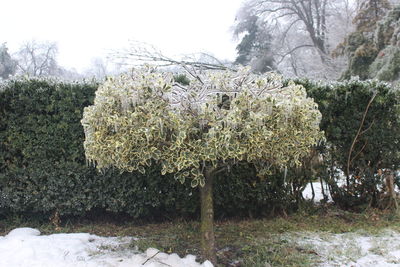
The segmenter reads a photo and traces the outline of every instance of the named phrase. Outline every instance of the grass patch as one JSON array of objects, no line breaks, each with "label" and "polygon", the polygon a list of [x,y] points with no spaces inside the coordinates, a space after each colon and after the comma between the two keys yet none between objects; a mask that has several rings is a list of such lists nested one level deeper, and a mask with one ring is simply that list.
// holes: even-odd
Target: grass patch
[{"label": "grass patch", "polygon": [[[321,207],[298,212],[287,217],[279,217],[267,219],[226,220],[215,222],[215,230],[218,250],[217,254],[219,263],[224,266],[313,266],[318,260],[318,254],[311,248],[306,245],[301,245],[288,238],[288,234],[308,231],[315,232],[341,233],[361,231],[371,235],[376,234],[382,229],[389,227],[396,231],[400,231],[400,218],[390,213],[375,210],[371,210],[363,213],[352,213],[332,208]],[[37,222],[19,217],[0,220],[0,235],[4,235],[14,228],[21,227],[31,227],[39,229],[44,234],[49,234],[61,232],[68,233],[86,232],[102,236],[132,236],[140,238],[131,242],[130,247],[144,251],[149,247],[153,247],[168,253],[174,252],[182,256],[187,254],[200,255],[200,244],[199,223],[195,221],[178,221],[158,223],[148,223],[132,220],[119,221],[110,219],[104,220],[63,220],[61,229],[55,230],[54,226],[49,223]]]},{"label": "grass patch", "polygon": [[241,248],[244,252],[243,257],[240,262],[242,262],[242,266],[254,267],[277,266],[300,267],[305,266],[309,266],[314,262],[316,262],[318,254],[310,247],[299,246],[291,240],[278,235],[272,235],[267,238],[260,238],[246,247]]}]

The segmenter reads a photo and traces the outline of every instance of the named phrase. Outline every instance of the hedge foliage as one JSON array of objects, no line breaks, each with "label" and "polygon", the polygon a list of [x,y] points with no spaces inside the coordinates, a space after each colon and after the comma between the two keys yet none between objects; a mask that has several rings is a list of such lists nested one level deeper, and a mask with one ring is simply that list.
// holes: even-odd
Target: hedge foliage
[{"label": "hedge foliage", "polygon": [[[193,216],[198,214],[198,191],[175,181],[172,176],[160,176],[157,168],[146,170],[146,174],[134,173],[123,173],[111,169],[101,173],[86,164],[83,147],[84,135],[81,123],[83,108],[93,103],[94,95],[98,85],[94,83],[72,83],[43,79],[23,79],[9,81],[0,87],[0,214],[16,213],[20,214],[33,213],[47,216],[56,211],[63,215],[80,215],[96,210],[130,214],[135,217],[160,217]],[[270,210],[279,197],[286,195],[285,188],[259,181],[252,166],[233,168],[230,174],[218,176],[215,191],[216,216],[259,215]]]},{"label": "hedge foliage", "polygon": [[400,92],[398,88],[394,88],[388,84],[376,81],[361,81],[355,80],[327,84],[314,82],[306,80],[300,80],[296,82],[305,86],[310,97],[314,98],[317,103],[322,114],[321,129],[325,132],[326,143],[323,148],[324,154],[324,168],[320,168],[318,175],[322,177],[330,184],[334,199],[338,204],[344,207],[349,207],[366,204],[377,205],[384,191],[384,178],[381,173],[385,170],[393,173],[400,168]]},{"label": "hedge foliage", "polygon": [[[160,176],[157,168],[147,169],[145,175],[138,173],[123,173],[111,169],[101,173],[86,164],[83,147],[84,135],[80,121],[84,107],[91,105],[98,85],[94,83],[69,83],[53,80],[34,79],[10,80],[0,86],[0,214],[6,215],[13,213],[23,214],[32,213],[47,217],[56,210],[62,215],[83,215],[90,211],[106,211],[129,214],[135,217],[149,217],[170,218],[182,216],[198,216],[198,191],[175,181],[172,176]],[[301,198],[301,191],[312,178],[321,177],[329,183],[336,202],[345,207],[378,201],[381,192],[382,178],[377,171],[381,168],[398,170],[400,162],[400,122],[399,115],[400,99],[398,90],[392,89],[389,85],[372,81],[323,84],[305,80],[298,80],[319,105],[322,116],[321,129],[325,131],[326,142],[316,149],[324,154],[324,165],[311,171],[311,158],[304,159],[302,168],[287,170],[286,175],[280,171],[262,181],[255,177],[255,169],[252,165],[236,166],[230,173],[218,175],[214,190],[216,217],[252,215],[256,216],[293,207]],[[375,97],[367,113],[360,138],[355,142],[353,157],[357,155],[350,166],[349,188],[340,186],[340,171],[346,172],[348,151],[360,126],[360,122],[368,104],[375,92]]]},{"label": "hedge foliage", "polygon": [[12,80],[2,85],[0,95],[0,136],[2,141],[2,148],[0,152],[0,170],[27,167],[33,163],[48,160],[55,163],[66,161],[85,163],[85,158],[82,152],[82,140],[84,136],[80,122],[83,108],[93,102],[94,94],[98,84],[65,83],[52,80],[35,79],[25,80]]}]

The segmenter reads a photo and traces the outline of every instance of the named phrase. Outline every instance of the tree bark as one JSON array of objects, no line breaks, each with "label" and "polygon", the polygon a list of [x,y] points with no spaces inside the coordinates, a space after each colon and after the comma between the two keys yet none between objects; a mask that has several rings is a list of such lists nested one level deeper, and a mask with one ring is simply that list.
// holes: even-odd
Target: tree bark
[{"label": "tree bark", "polygon": [[215,245],[214,226],[214,221],[213,198],[213,186],[212,188],[213,180],[213,174],[211,170],[204,170],[205,181],[205,185],[202,187],[200,187],[201,205],[201,240],[202,254],[204,258],[211,261],[215,265],[217,264],[216,257]]},{"label": "tree bark", "polygon": [[393,207],[395,211],[396,212],[400,211],[399,210],[396,193],[394,189],[394,176],[392,171],[391,170],[387,170],[383,173],[385,174],[385,178],[386,190],[388,196],[390,200],[388,206],[389,207]]}]

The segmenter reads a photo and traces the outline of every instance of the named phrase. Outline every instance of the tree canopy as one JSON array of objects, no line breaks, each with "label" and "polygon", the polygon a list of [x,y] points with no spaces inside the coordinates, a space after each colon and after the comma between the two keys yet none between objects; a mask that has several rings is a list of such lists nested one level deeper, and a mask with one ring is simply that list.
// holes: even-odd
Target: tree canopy
[{"label": "tree canopy", "polygon": [[343,79],[348,79],[353,76],[357,76],[361,79],[376,79],[393,82],[399,80],[399,76],[400,70],[399,66],[400,58],[400,49],[398,39],[400,12],[400,4],[391,9],[390,3],[386,0],[369,0],[363,2],[354,21],[356,26],[356,30],[348,35],[344,43],[340,44],[334,53],[345,54],[348,58],[348,66],[342,76]]},{"label": "tree canopy", "polygon": [[161,174],[174,173],[176,179],[182,182],[190,178],[192,188],[200,185],[202,248],[204,257],[216,263],[213,223],[213,179],[216,174],[242,162],[249,162],[255,165],[260,176],[268,175],[272,166],[283,167],[300,164],[301,158],[307,155],[312,145],[315,145],[322,136],[319,127],[321,115],[314,101],[307,97],[304,87],[290,83],[285,87],[280,76],[274,74],[262,75],[252,74],[249,69],[241,69],[237,72],[229,71],[191,71],[189,80],[181,83],[175,81],[173,73],[162,72],[148,66],[148,68],[133,70],[131,74],[126,74],[108,80],[97,90],[94,105],[85,108],[82,121],[86,137],[84,144],[87,159],[101,169],[114,166],[122,170],[144,172],[146,166],[151,166],[153,162],[161,164]]},{"label": "tree canopy", "polygon": [[222,168],[241,161],[253,162],[259,167],[260,173],[266,173],[271,164],[281,167],[298,163],[300,158],[308,153],[310,147],[321,137],[318,126],[320,114],[314,101],[307,97],[303,87],[292,84],[283,88],[280,76],[272,74],[260,76],[249,73],[248,69],[243,69],[238,72],[224,71],[205,72],[191,77],[189,85],[185,86],[175,82],[172,73],[160,72],[151,68],[134,70],[130,75],[127,74],[108,80],[97,91],[94,105],[86,108],[82,122],[86,132],[85,150],[87,158],[101,168],[113,166],[129,171],[142,170],[154,160],[162,162],[162,173],[175,173],[180,182],[190,177],[193,187],[204,183],[203,169],[207,166]]},{"label": "tree canopy", "polygon": [[59,67],[56,59],[58,52],[57,44],[53,42],[38,42],[34,40],[24,43],[16,54],[17,64],[17,69],[19,74],[27,75],[32,76],[58,76],[62,73],[62,69]]}]

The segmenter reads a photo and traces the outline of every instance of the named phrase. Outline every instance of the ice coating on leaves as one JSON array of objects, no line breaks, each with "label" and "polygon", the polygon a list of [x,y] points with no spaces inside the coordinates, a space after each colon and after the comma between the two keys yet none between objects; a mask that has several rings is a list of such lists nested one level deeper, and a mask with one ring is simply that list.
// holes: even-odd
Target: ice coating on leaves
[{"label": "ice coating on leaves", "polygon": [[100,169],[114,166],[123,170],[144,172],[146,166],[150,166],[155,160],[162,165],[162,174],[173,173],[182,182],[187,178],[192,179],[192,187],[203,183],[203,167],[212,166],[217,169],[242,161],[254,162],[258,167],[260,175],[266,174],[270,166],[281,167],[296,164],[322,136],[319,130],[320,114],[314,101],[307,97],[303,87],[292,83],[284,87],[280,76],[276,74],[254,75],[246,67],[237,71],[207,71],[199,73],[191,73],[190,84],[186,86],[175,82],[172,73],[158,71],[154,68],[146,67],[108,80],[97,90],[94,105],[85,109],[82,121],[85,131],[86,139],[84,145],[87,159],[95,164]]}]

